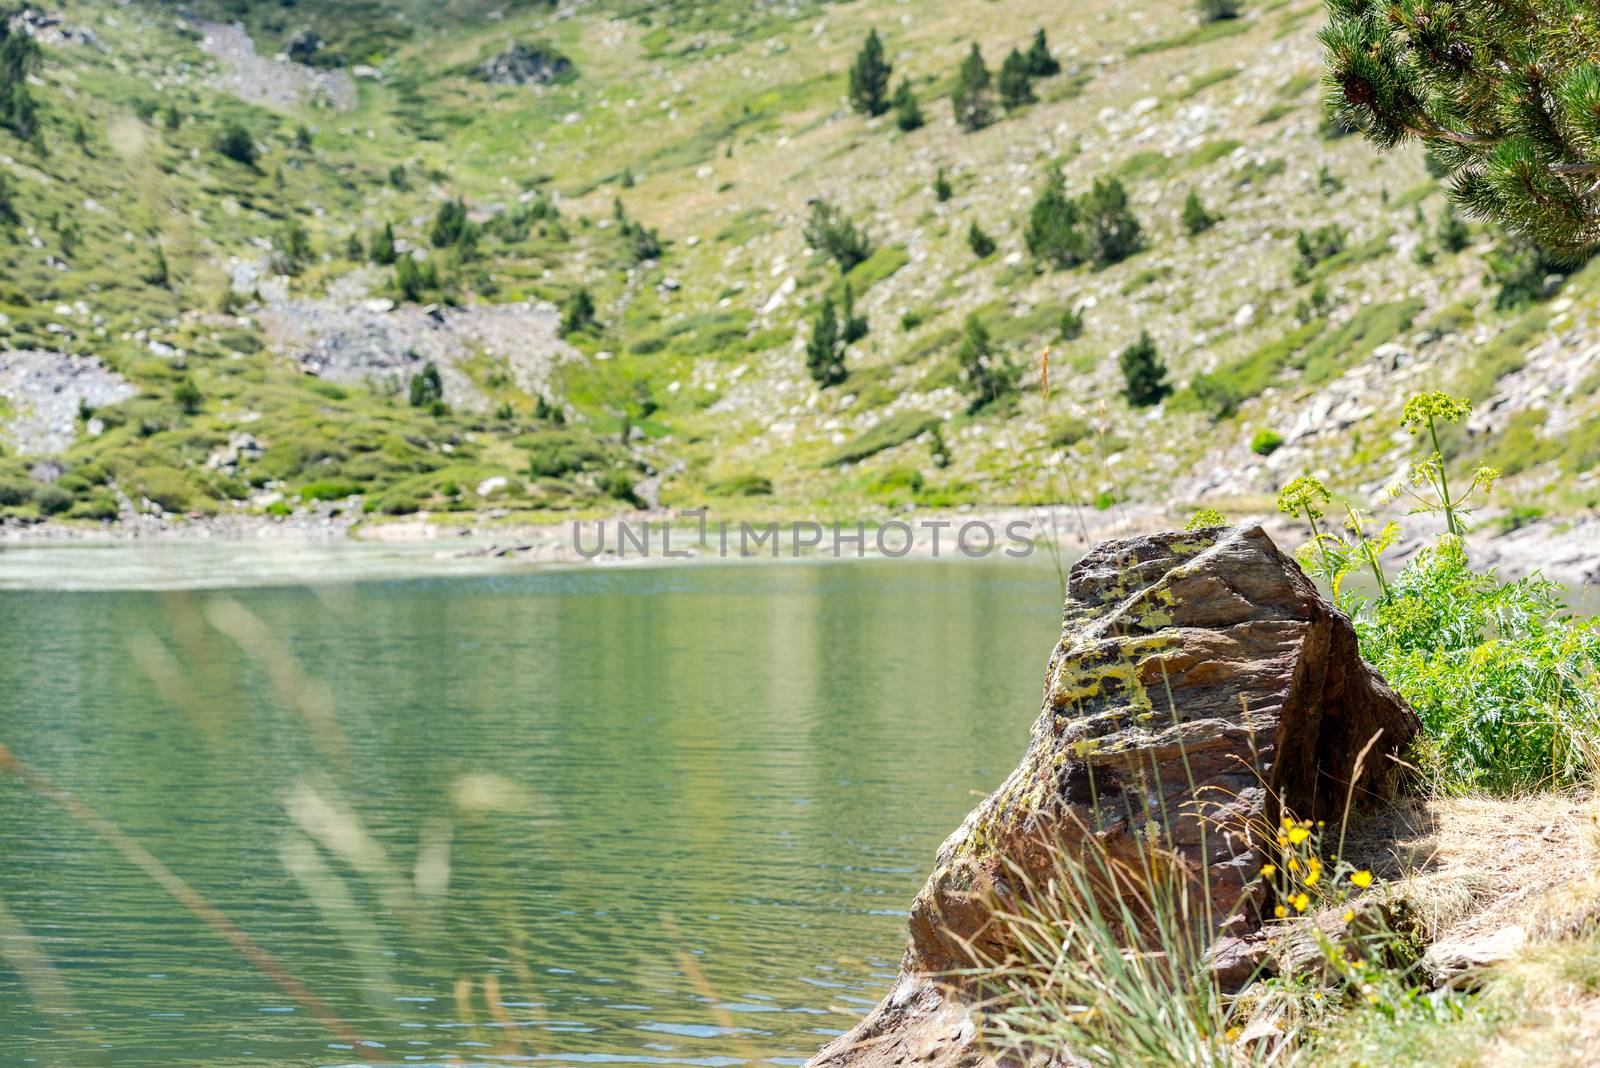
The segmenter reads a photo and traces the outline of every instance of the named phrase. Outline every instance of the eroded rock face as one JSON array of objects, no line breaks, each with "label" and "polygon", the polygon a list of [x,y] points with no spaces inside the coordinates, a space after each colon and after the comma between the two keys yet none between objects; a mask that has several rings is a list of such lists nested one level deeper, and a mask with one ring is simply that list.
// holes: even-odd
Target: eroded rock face
[{"label": "eroded rock face", "polygon": [[1018,885],[1045,885],[1058,860],[1093,848],[1113,857],[1136,857],[1155,817],[1200,887],[1209,889],[1217,937],[1244,935],[1258,927],[1264,887],[1254,878],[1265,858],[1257,840],[1278,821],[1281,803],[1303,818],[1335,818],[1350,792],[1357,807],[1386,795],[1392,788],[1394,761],[1419,730],[1414,714],[1359,657],[1353,628],[1259,527],[1159,534],[1101,544],[1079,561],[1070,572],[1062,634],[1047,669],[1044,705],[1021,763],[940,847],[934,872],[912,905],[909,940],[898,985],[862,1024],[818,1053],[812,1065],[970,1065],[988,1060],[979,1040],[981,1025],[950,972],[1006,957],[1008,931],[989,922],[996,903],[1009,904]]}]

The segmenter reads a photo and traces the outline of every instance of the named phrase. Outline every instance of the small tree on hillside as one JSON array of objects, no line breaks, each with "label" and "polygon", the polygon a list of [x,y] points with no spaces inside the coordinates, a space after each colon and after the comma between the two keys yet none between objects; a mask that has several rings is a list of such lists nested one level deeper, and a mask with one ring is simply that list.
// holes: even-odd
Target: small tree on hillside
[{"label": "small tree on hillside", "polygon": [[20,225],[22,221],[15,204],[13,192],[9,178],[4,172],[0,172],[0,225],[11,226]]},{"label": "small tree on hillside", "polygon": [[838,317],[832,297],[824,297],[806,345],[806,365],[809,374],[819,386],[825,388],[845,380],[847,373],[844,364],[844,342],[840,336]]},{"label": "small tree on hillside", "polygon": [[952,94],[952,101],[955,119],[960,126],[970,132],[981,129],[992,122],[992,105],[990,101],[991,74],[985,64],[978,45],[974,42],[958,73],[956,86]]},{"label": "small tree on hillside", "polygon": [[1136,407],[1146,407],[1158,403],[1172,391],[1166,380],[1167,370],[1159,355],[1155,343],[1146,330],[1142,331],[1138,340],[1123,351],[1118,359],[1125,381],[1124,394],[1130,404]]},{"label": "small tree on hillside", "polygon": [[849,281],[845,280],[842,284],[842,292],[839,317],[840,337],[844,344],[848,345],[865,337],[869,331],[869,322],[866,316],[856,314],[854,291]]},{"label": "small tree on hillside", "polygon": [[1142,226],[1129,210],[1127,194],[1119,179],[1113,178],[1095,181],[1091,189],[1079,202],[1079,217],[1085,229],[1091,257],[1097,266],[1106,266],[1119,262],[1140,249],[1143,245]]},{"label": "small tree on hillside", "polygon": [[925,118],[908,78],[903,78],[896,89],[892,102],[895,113],[896,126],[905,133],[921,128],[925,123]]},{"label": "small tree on hillside", "polygon": [[212,145],[218,153],[241,164],[254,168],[259,158],[254,139],[246,128],[238,122],[230,122],[218,133]]},{"label": "small tree on hillside", "polygon": [[962,342],[957,354],[957,360],[971,396],[969,411],[976,411],[1000,400],[1013,392],[1019,372],[1002,355],[994,351],[989,332],[977,314],[973,313],[966,318]]},{"label": "small tree on hillside", "polygon": [[1212,227],[1219,220],[1207,210],[1195,191],[1190,190],[1185,201],[1181,215],[1181,223],[1190,236],[1195,236]]},{"label": "small tree on hillside", "polygon": [[595,304],[591,294],[586,287],[580,287],[569,295],[564,305],[559,330],[560,335],[564,337],[581,330],[589,330],[597,325]]},{"label": "small tree on hillside", "polygon": [[866,231],[847,218],[825,199],[819,198],[812,202],[811,210],[803,231],[804,236],[809,245],[833,258],[842,272],[847,272],[872,254],[872,247]]},{"label": "small tree on hillside", "polygon": [[1052,170],[1047,177],[1045,187],[1033,206],[1024,233],[1025,246],[1034,258],[1052,267],[1067,268],[1082,262],[1088,255],[1087,243],[1078,225],[1078,207],[1066,196],[1064,178],[1059,170]]},{"label": "small tree on hillside", "polygon": [[0,9],[0,125],[9,130],[20,140],[34,143],[36,147],[42,147],[36,104],[26,79],[39,67],[40,50],[33,38],[22,28],[12,29],[12,12]]},{"label": "small tree on hillside", "polygon": [[386,222],[382,228],[374,233],[370,242],[369,251],[369,257],[373,263],[380,265],[389,265],[394,263],[396,259],[396,252],[392,224]]},{"label": "small tree on hillside", "polygon": [[1201,25],[1205,25],[1238,17],[1241,10],[1240,0],[1196,0],[1196,16]]},{"label": "small tree on hillside", "polygon": [[870,116],[880,115],[888,109],[888,89],[892,68],[885,55],[882,43],[875,29],[871,29],[849,72],[848,96],[852,106],[857,111]]},{"label": "small tree on hillside", "polygon": [[937,171],[932,187],[936,200],[941,203],[947,202],[953,194],[953,188],[947,177],[945,170],[941,167]]},{"label": "small tree on hillside", "polygon": [[204,402],[204,396],[191,377],[185,376],[175,385],[173,393],[173,399],[185,414],[193,415],[199,412]]},{"label": "small tree on hillside", "polygon": [[1061,69],[1060,64],[1051,53],[1047,42],[1045,30],[1041,28],[1037,30],[1026,56],[1029,73],[1035,77],[1050,77],[1059,73]]},{"label": "small tree on hillside", "polygon": [[465,239],[471,225],[468,221],[466,207],[462,199],[458,198],[441,203],[429,232],[430,241],[436,248],[445,248],[465,243]]},{"label": "small tree on hillside", "polygon": [[1470,229],[1451,205],[1446,205],[1442,212],[1436,232],[1436,236],[1441,248],[1450,253],[1457,253],[1466,248],[1471,239]]},{"label": "small tree on hillside", "polygon": [[996,83],[1001,104],[1009,111],[1036,102],[1029,65],[1021,52],[1013,48],[1003,62]]},{"label": "small tree on hillside", "polygon": [[444,392],[442,378],[435,363],[431,360],[426,362],[421,371],[412,375],[409,381],[408,399],[411,406],[419,408],[430,408],[434,405],[443,401]]},{"label": "small tree on hillside", "polygon": [[969,246],[976,257],[980,259],[986,258],[996,250],[996,244],[992,237],[983,230],[975,220],[971,224],[967,235]]}]

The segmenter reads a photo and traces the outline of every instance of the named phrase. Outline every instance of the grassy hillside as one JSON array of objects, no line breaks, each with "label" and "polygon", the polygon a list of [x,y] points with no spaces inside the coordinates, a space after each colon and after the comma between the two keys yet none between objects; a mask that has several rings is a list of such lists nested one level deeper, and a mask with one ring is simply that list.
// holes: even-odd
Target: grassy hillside
[{"label": "grassy hillside", "polygon": [[[1472,396],[1479,414],[1449,450],[1503,466],[1523,507],[1570,511],[1600,502],[1600,382],[1586,360],[1600,285],[1592,271],[1534,286],[1542,299],[1499,308],[1485,274],[1497,240],[1473,225],[1460,252],[1440,244],[1441,198],[1417,154],[1381,156],[1324,126],[1317,99],[1316,2],[1254,3],[1242,18],[1198,28],[1189,6],[1007,4],[1004,19],[972,3],[546,5],[200,4],[198,16],[243,22],[260,54],[251,66],[169,5],[61,4],[31,88],[44,116],[38,144],[0,132],[0,164],[20,221],[0,230],[10,266],[0,286],[0,337],[8,349],[100,358],[132,396],[82,412],[56,482],[14,426],[38,400],[0,375],[9,439],[0,460],[0,508],[96,519],[136,510],[288,512],[320,498],[383,513],[497,509],[513,517],[662,503],[841,514],[904,504],[1136,499],[1251,507],[1305,469],[1351,491],[1377,489],[1404,461],[1393,411],[1415,389],[1446,388]],[[1070,196],[1117,176],[1143,229],[1143,249],[1113,265],[1047,269],[1024,246],[1028,212],[1058,165]],[[948,94],[974,41],[992,68],[1043,27],[1063,71],[1034,83],[1036,99],[972,133],[955,125]],[[911,132],[849,110],[844,72],[871,27],[928,119]],[[820,302],[847,283],[869,331],[846,350],[844,382],[820,388],[806,372],[805,349]],[[872,252],[845,276],[804,235],[809,200],[821,197],[866,231]],[[1117,357],[1144,332],[1153,339],[1173,391],[1158,406],[1130,407]],[[983,406],[958,356],[974,314],[1017,385]],[[550,82],[506,85],[480,72],[512,44],[571,65]],[[403,280],[370,246],[385,225],[419,269]],[[1191,236],[1180,215],[1191,190],[1218,222]],[[581,289],[593,298],[593,320],[561,322]],[[242,163],[218,150],[236,125],[250,149]],[[979,258],[968,238],[975,222],[996,246]],[[412,388],[433,361],[443,394]],[[303,69],[269,61],[296,41]],[[1082,312],[1081,336],[1061,336],[1067,311]]]}]

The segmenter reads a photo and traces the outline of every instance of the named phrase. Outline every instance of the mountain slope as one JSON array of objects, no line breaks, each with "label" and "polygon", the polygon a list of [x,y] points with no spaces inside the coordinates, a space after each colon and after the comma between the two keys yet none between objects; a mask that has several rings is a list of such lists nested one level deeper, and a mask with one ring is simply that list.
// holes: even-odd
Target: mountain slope
[{"label": "mountain slope", "polygon": [[[853,513],[903,504],[1131,499],[1253,507],[1307,468],[1352,491],[1372,492],[1400,471],[1412,451],[1395,418],[1406,393],[1437,387],[1470,394],[1479,412],[1448,450],[1507,468],[1516,500],[1557,511],[1592,508],[1600,497],[1600,418],[1592,356],[1596,278],[1580,271],[1553,300],[1500,311],[1483,277],[1496,240],[1474,226],[1465,251],[1445,252],[1435,235],[1443,203],[1416,154],[1375,155],[1357,137],[1327,138],[1317,103],[1316,3],[1255,4],[1245,18],[1197,29],[1186,5],[1141,11],[1107,3],[982,5],[863,3],[751,8],[731,4],[472,7],[220,5],[199,15],[242,18],[267,60],[243,61],[236,31],[184,20],[160,5],[63,4],[61,26],[91,30],[93,42],[41,30],[45,156],[0,132],[0,151],[22,220],[0,301],[8,347],[99,358],[137,394],[86,413],[52,494],[14,431],[0,474],[11,513],[105,516],[119,509],[290,511],[322,496],[384,512],[501,509],[513,515],[711,501],[726,510]],[[1144,250],[1105,269],[1039,270],[1022,230],[1054,164],[1074,196],[1108,175],[1122,179],[1146,237]],[[821,298],[843,295],[837,270],[803,236],[809,201],[821,196],[866,228],[875,251],[848,279],[871,330],[845,353],[846,381],[820,389],[805,372],[805,345]],[[1034,85],[1039,100],[972,134],[954,125],[947,93],[974,40],[991,66],[1044,28],[1064,71]],[[911,133],[847,110],[844,73],[869,26],[882,34],[897,80],[908,76],[929,122]],[[973,313],[1020,376],[1018,394],[975,411],[956,356]],[[1116,356],[1147,330],[1177,390],[1157,407],[1129,407]],[[369,241],[385,224],[441,276],[405,301],[392,266],[369,263]],[[477,241],[432,240],[439,206],[459,197]],[[260,149],[253,166],[220,155],[217,138],[237,122]],[[1332,224],[1341,238],[1300,268],[1295,235]],[[595,325],[562,332],[561,313],[581,287],[593,296]],[[1191,238],[1179,216],[1191,189],[1221,221]],[[492,71],[531,66],[567,62],[558,78],[515,85]],[[439,368],[443,404],[411,390],[430,360]],[[1082,337],[1057,337],[1063,311],[1082,308]],[[998,244],[980,260],[967,241],[975,222]],[[270,61],[270,50],[295,43],[308,68]],[[11,425],[37,403],[13,389]]]}]

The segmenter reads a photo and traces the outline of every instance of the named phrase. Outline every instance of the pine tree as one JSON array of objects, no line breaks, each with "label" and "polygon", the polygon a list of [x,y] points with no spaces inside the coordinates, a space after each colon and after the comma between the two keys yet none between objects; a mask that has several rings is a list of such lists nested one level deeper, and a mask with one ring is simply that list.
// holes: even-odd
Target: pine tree
[{"label": "pine tree", "polygon": [[466,207],[463,200],[459,198],[445,202],[438,207],[430,232],[430,241],[436,248],[445,248],[462,243],[469,226]]},{"label": "pine tree", "polygon": [[903,77],[895,92],[892,102],[895,112],[896,125],[901,131],[908,132],[921,128],[925,123],[925,119],[909,80]]},{"label": "pine tree", "polygon": [[1097,266],[1107,266],[1119,262],[1143,247],[1142,226],[1129,210],[1127,194],[1119,179],[1113,178],[1095,181],[1090,191],[1080,201],[1078,213],[1084,227],[1091,257]]},{"label": "pine tree", "polygon": [[888,90],[892,67],[885,57],[882,43],[875,29],[871,29],[849,72],[848,94],[851,105],[856,111],[871,116],[880,115],[888,109]]},{"label": "pine tree", "polygon": [[366,258],[366,250],[363,244],[359,231],[353,231],[347,236],[345,248],[346,258],[358,264]]},{"label": "pine tree", "polygon": [[559,330],[560,336],[565,337],[576,332],[593,328],[597,325],[595,315],[596,309],[592,296],[586,287],[580,287],[571,294],[564,305]]},{"label": "pine tree", "polygon": [[1058,326],[1060,340],[1067,341],[1075,340],[1083,335],[1085,325],[1081,307],[1068,306],[1061,314]]},{"label": "pine tree", "polygon": [[426,362],[422,370],[410,377],[409,384],[409,402],[411,406],[419,408],[430,407],[443,400],[443,383],[436,364],[431,360]]},{"label": "pine tree", "polygon": [[953,188],[946,175],[945,171],[941,166],[938,170],[932,187],[936,200],[941,203],[947,202],[953,194]]},{"label": "pine tree", "polygon": [[37,69],[40,62],[40,50],[33,38],[22,27],[13,28],[12,11],[0,9],[0,126],[9,130],[20,140],[41,145],[37,106],[26,79]]},{"label": "pine tree", "polygon": [[1241,7],[1239,0],[1196,0],[1196,14],[1199,22],[1203,25],[1239,17]]},{"label": "pine tree", "polygon": [[804,237],[812,248],[823,252],[835,260],[841,272],[847,272],[872,254],[872,246],[866,230],[858,227],[825,199],[817,198],[811,202],[811,210],[803,230]]},{"label": "pine tree", "polygon": [[965,319],[963,339],[957,354],[957,360],[971,396],[970,411],[976,411],[1009,395],[1014,388],[1017,372],[1003,356],[994,351],[989,331],[975,312]]},{"label": "pine tree", "polygon": [[825,388],[843,381],[846,376],[843,360],[844,344],[840,337],[837,313],[832,297],[824,297],[806,345],[806,365],[811,376],[820,386]]},{"label": "pine tree", "polygon": [[1326,65],[1327,106],[1334,118],[1357,129],[1380,150],[1418,139],[1443,173],[1448,196],[1469,217],[1493,219],[1565,258],[1580,256],[1600,241],[1600,70],[1594,62],[1600,43],[1590,5],[1560,0],[1527,0],[1521,3],[1392,3],[1387,0],[1337,0],[1329,4],[1329,23],[1320,33]]},{"label": "pine tree", "polygon": [[1189,236],[1195,236],[1211,228],[1219,220],[1207,210],[1195,191],[1191,190],[1188,194],[1181,213],[1181,221]]},{"label": "pine tree", "polygon": [[436,292],[440,287],[437,267],[432,261],[426,260],[420,261],[409,254],[397,258],[395,266],[396,286],[403,300],[417,302],[430,292]]},{"label": "pine tree", "polygon": [[153,260],[150,269],[143,275],[143,280],[150,285],[165,288],[170,282],[170,269],[162,248],[159,243],[156,243]]},{"label": "pine tree", "polygon": [[378,265],[389,265],[394,263],[396,259],[396,252],[392,224],[386,222],[382,229],[374,233],[370,243],[370,250],[369,255],[372,262]]},{"label": "pine tree", "polygon": [[1441,248],[1450,253],[1460,252],[1467,247],[1471,239],[1470,229],[1449,204],[1442,211],[1436,232],[1436,236]]},{"label": "pine tree", "polygon": [[258,152],[253,138],[247,129],[237,122],[231,122],[224,127],[214,140],[213,147],[222,155],[246,166],[254,168],[258,159]]},{"label": "pine tree", "polygon": [[986,258],[996,250],[996,244],[992,237],[982,230],[977,221],[972,221],[967,236],[969,245],[974,255],[980,259]]},{"label": "pine tree", "polygon": [[1053,170],[1047,177],[1045,187],[1033,206],[1024,233],[1025,246],[1034,258],[1056,268],[1067,268],[1082,262],[1088,255],[1087,243],[1079,227],[1077,206],[1066,196],[1064,178],[1059,170]]},{"label": "pine tree", "polygon": [[952,96],[954,115],[958,124],[969,132],[981,129],[992,121],[992,106],[989,95],[991,80],[991,75],[984,62],[978,45],[973,43],[967,58],[963,61]]},{"label": "pine tree", "polygon": [[848,280],[843,281],[839,317],[839,331],[842,342],[847,346],[867,336],[869,329],[869,322],[866,316],[856,314],[853,288]]},{"label": "pine tree", "polygon": [[1037,101],[1032,88],[1029,64],[1020,51],[1014,48],[1003,61],[996,83],[1001,104],[1009,111]]},{"label": "pine tree", "polygon": [[22,220],[15,203],[14,194],[8,175],[0,171],[0,225],[9,226],[21,225]]},{"label": "pine tree", "polygon": [[1029,73],[1035,77],[1050,77],[1059,73],[1062,67],[1049,50],[1045,30],[1041,27],[1036,32],[1026,57]]},{"label": "pine tree", "polygon": [[1119,362],[1125,381],[1124,395],[1130,404],[1136,407],[1146,407],[1158,403],[1172,391],[1166,380],[1167,370],[1159,355],[1155,344],[1147,331],[1142,331],[1139,339],[1120,354]]},{"label": "pine tree", "polygon": [[186,415],[193,415],[199,412],[204,402],[204,396],[191,377],[185,376],[175,385],[172,398]]}]

